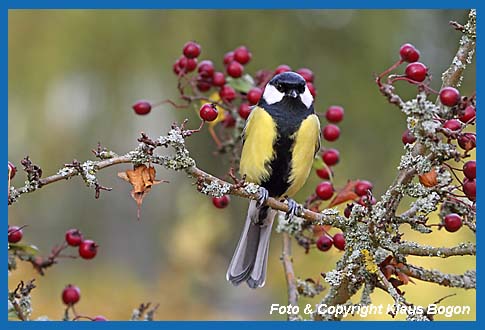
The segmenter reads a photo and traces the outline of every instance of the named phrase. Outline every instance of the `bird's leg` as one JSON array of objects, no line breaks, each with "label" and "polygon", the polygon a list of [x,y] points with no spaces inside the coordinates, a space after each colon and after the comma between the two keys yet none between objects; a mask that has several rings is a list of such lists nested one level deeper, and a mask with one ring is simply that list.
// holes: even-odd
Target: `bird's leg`
[{"label": "bird's leg", "polygon": [[294,216],[300,216],[302,212],[303,208],[302,205],[299,204],[294,200],[290,198],[286,197],[286,199],[288,206],[288,210],[286,213],[285,219],[291,221]]},{"label": "bird's leg", "polygon": [[267,189],[263,187],[259,187],[259,196],[257,199],[256,207],[261,208],[266,202],[269,197],[269,193]]}]

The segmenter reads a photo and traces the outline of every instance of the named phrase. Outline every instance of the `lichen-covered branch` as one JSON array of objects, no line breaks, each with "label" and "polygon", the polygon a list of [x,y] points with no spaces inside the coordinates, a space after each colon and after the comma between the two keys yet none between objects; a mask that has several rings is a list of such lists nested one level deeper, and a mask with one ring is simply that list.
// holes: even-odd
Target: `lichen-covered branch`
[{"label": "lichen-covered branch", "polygon": [[476,10],[472,9],[469,13],[468,22],[463,26],[460,29],[463,33],[459,43],[459,48],[449,68],[442,74],[442,87],[451,86],[456,87],[460,86],[463,78],[463,73],[467,66],[472,61],[476,46]]},{"label": "lichen-covered branch", "polygon": [[444,258],[453,256],[476,255],[476,245],[469,243],[462,243],[457,246],[451,247],[436,247],[421,245],[414,242],[409,242],[403,241],[396,245],[397,253],[404,255],[424,256],[431,257],[439,257]]},{"label": "lichen-covered branch", "polygon": [[444,286],[456,288],[472,289],[476,289],[476,270],[467,270],[464,274],[460,275],[452,274],[446,274],[441,272],[437,270],[428,270],[422,267],[417,266],[408,264],[407,267],[407,274],[412,277],[423,281],[435,283]]}]

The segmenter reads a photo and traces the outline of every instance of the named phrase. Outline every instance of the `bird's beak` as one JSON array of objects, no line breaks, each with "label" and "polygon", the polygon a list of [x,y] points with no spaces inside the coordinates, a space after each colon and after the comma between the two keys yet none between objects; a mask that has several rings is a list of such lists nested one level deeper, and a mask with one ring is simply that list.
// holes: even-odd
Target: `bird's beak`
[{"label": "bird's beak", "polygon": [[298,92],[296,90],[292,89],[293,90],[288,91],[286,95],[291,97],[292,98],[296,98],[298,96]]}]

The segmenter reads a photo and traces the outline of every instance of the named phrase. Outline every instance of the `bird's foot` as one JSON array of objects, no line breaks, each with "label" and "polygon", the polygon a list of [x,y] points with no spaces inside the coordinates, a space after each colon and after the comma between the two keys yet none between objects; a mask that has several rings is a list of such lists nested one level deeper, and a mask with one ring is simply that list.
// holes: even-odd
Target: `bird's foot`
[{"label": "bird's foot", "polygon": [[291,221],[293,218],[294,217],[300,216],[303,210],[303,209],[302,205],[298,204],[295,200],[292,199],[287,197],[286,199],[288,206],[288,210],[286,213],[285,219]]},{"label": "bird's foot", "polygon": [[256,201],[257,201],[256,206],[259,208],[261,208],[266,202],[269,197],[269,193],[267,189],[263,187],[260,187],[259,190],[259,196]]}]

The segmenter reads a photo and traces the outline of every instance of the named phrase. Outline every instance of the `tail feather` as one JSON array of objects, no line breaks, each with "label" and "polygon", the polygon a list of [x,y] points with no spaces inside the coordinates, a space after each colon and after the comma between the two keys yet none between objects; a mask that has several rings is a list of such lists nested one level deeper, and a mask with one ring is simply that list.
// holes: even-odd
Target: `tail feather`
[{"label": "tail feather", "polygon": [[249,207],[245,225],[226,275],[228,281],[235,285],[239,285],[242,281],[247,281],[249,287],[253,288],[262,287],[265,283],[269,245],[272,226],[276,212],[271,209],[258,209],[256,206],[256,201],[251,201]]}]

